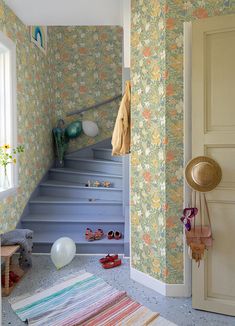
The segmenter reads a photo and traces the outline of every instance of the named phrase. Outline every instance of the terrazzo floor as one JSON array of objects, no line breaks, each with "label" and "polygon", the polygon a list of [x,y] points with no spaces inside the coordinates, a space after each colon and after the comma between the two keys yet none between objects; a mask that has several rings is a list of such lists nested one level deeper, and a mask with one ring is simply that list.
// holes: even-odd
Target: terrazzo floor
[{"label": "terrazzo floor", "polygon": [[[101,267],[98,261],[99,257],[95,256],[76,256],[71,264],[57,271],[51,261],[50,256],[44,255],[33,255],[33,268],[27,274],[19,285],[15,288],[13,293],[8,298],[10,299],[25,294],[32,294],[39,289],[45,289],[60,281],[62,279],[81,270],[86,270],[102,278],[115,288],[126,291],[130,296],[154,311],[160,312],[161,316],[174,323],[180,326],[191,326],[195,325],[200,326],[227,326],[235,326],[235,318],[216,314],[198,311],[191,308],[191,298],[167,298],[131,280],[129,274],[129,259],[123,259],[123,265],[115,269],[105,270]],[[26,325],[19,320],[12,310],[7,298],[2,299],[2,326],[10,325],[15,326]]]}]

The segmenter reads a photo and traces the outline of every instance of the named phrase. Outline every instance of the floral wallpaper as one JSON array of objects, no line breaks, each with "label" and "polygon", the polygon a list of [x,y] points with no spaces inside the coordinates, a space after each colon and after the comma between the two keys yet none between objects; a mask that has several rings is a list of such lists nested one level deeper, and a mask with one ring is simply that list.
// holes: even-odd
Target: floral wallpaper
[{"label": "floral wallpaper", "polygon": [[66,113],[86,107],[103,101],[122,93],[122,28],[118,26],[77,26],[63,27],[49,27],[50,52],[51,66],[53,78],[53,85],[54,99],[52,109],[52,113],[53,125],[61,117],[65,119],[67,123],[79,119],[95,121],[99,127],[99,135],[94,138],[89,138],[83,134],[78,138],[70,142],[69,152],[75,150],[107,138],[111,137],[119,105],[119,99],[96,110],[92,110],[81,116],[76,115],[66,119]]},{"label": "floral wallpaper", "polygon": [[29,30],[1,0],[0,1],[0,31],[3,32],[16,43],[17,67],[17,108],[18,112],[17,116],[18,128],[18,144],[24,144],[25,148],[25,152],[19,156],[19,186],[17,195],[11,196],[0,202],[0,233],[10,230],[14,228],[32,192],[37,184],[52,162],[51,139],[50,95],[49,97],[50,87],[50,76],[48,72],[49,67],[47,57],[29,41]]},{"label": "floral wallpaper", "polygon": [[[107,99],[121,93],[122,73],[122,28],[114,26],[94,27],[48,27],[48,51],[46,57],[29,39],[29,30],[6,5],[3,0],[0,0],[0,31],[2,31],[16,43],[17,55],[17,75],[18,143],[25,145],[25,152],[19,157],[19,186],[17,195],[11,196],[0,202],[0,233],[14,229],[33,190],[53,162],[53,156],[51,130],[59,117],[66,118],[66,113]],[[89,119],[97,122],[101,132],[96,138],[89,138],[84,135],[71,143],[70,150],[75,150],[107,138],[111,136],[118,108],[118,101],[117,101],[83,115],[83,119]],[[65,119],[67,123],[80,117],[76,116],[70,119]]]},{"label": "floral wallpaper", "polygon": [[220,15],[235,13],[235,3],[231,0],[190,0],[186,1],[176,0],[152,0],[148,1],[132,0],[132,30],[131,34],[132,42],[131,46],[132,108],[132,146],[131,189],[132,259],[132,267],[150,275],[164,282],[172,284],[180,284],[184,282],[183,263],[183,229],[179,219],[183,206],[183,22]]},{"label": "floral wallpaper", "polygon": [[153,0],[146,2],[139,0],[132,0],[131,50],[132,109],[131,114],[132,119],[131,174],[131,232],[132,254],[132,266],[141,271],[157,278],[164,279],[166,272],[166,263],[165,250],[166,246],[165,223],[165,113],[165,95],[166,91],[165,84],[165,37],[164,33],[165,27],[165,10],[164,1],[160,2]]}]

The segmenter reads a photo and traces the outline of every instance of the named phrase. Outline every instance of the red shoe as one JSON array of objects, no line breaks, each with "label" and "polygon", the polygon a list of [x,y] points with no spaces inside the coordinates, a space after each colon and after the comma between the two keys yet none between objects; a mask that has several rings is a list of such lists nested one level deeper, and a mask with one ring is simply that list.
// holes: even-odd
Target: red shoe
[{"label": "red shoe", "polygon": [[120,266],[122,264],[121,259],[116,259],[118,260],[108,262],[103,264],[102,263],[103,268],[108,269]]},{"label": "red shoe", "polygon": [[108,239],[113,239],[114,237],[114,232],[113,231],[109,231],[107,235]]},{"label": "red shoe", "polygon": [[100,259],[99,262],[102,264],[117,260],[118,259],[118,255],[109,255],[109,254],[105,257]]},{"label": "red shoe", "polygon": [[116,231],[114,235],[114,237],[116,240],[120,240],[122,237],[122,233],[118,231]]}]

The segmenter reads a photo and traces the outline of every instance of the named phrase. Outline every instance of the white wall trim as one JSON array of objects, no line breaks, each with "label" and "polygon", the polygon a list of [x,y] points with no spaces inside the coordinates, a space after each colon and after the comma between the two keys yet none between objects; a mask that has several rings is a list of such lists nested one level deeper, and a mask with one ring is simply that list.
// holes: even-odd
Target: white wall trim
[{"label": "white wall trim", "polygon": [[[192,23],[187,21],[184,25],[184,167],[191,158],[192,154],[192,123],[191,119],[192,109],[192,88],[191,84],[192,72]],[[188,286],[188,290],[191,296],[192,290],[192,266],[187,251],[187,246],[185,236],[184,237],[184,283]],[[186,182],[184,177],[184,207],[187,207],[191,202],[191,191]]]},{"label": "white wall trim", "polygon": [[130,58],[131,44],[130,46],[131,40],[131,0],[122,0],[122,10],[123,28],[123,32],[124,56],[123,60],[124,66],[124,68],[130,68]]},{"label": "white wall trim", "polygon": [[131,267],[130,272],[131,279],[155,291],[165,296],[174,297],[189,297],[190,295],[188,287],[186,284],[168,284],[156,279],[151,276],[146,274]]},{"label": "white wall trim", "polygon": [[[16,64],[16,44],[8,37],[4,33],[0,31],[0,43],[3,51],[6,51],[7,59],[7,64],[9,64],[9,83],[10,87],[9,94],[9,101],[10,127],[8,133],[8,137],[9,135],[8,141],[12,147],[16,147],[17,145],[18,132],[17,123],[17,87]],[[18,183],[18,170],[19,166],[18,161],[18,157],[16,165],[11,165],[11,177],[12,183],[11,188],[0,192],[0,200],[8,196],[13,194],[17,191]]]}]

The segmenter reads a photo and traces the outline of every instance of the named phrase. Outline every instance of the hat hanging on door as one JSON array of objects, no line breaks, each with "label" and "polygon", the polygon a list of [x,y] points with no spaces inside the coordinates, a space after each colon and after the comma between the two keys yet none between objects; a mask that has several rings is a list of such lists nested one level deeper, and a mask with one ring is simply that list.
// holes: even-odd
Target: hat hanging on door
[{"label": "hat hanging on door", "polygon": [[201,192],[208,192],[212,190],[220,183],[222,176],[222,172],[220,167],[218,163],[212,159],[208,157],[204,156],[200,156],[190,160],[185,169],[185,174],[186,180],[189,186],[194,190]]}]

